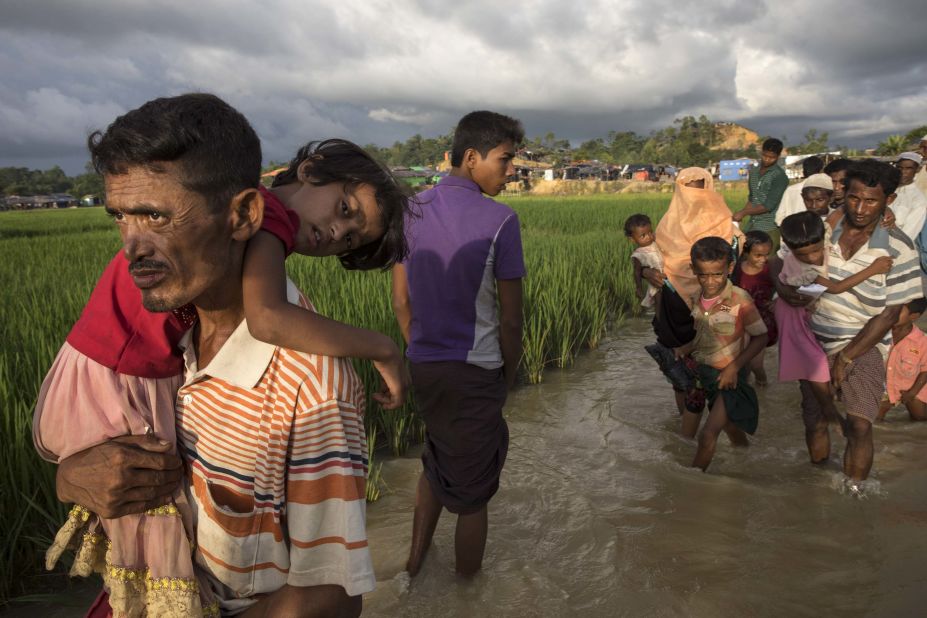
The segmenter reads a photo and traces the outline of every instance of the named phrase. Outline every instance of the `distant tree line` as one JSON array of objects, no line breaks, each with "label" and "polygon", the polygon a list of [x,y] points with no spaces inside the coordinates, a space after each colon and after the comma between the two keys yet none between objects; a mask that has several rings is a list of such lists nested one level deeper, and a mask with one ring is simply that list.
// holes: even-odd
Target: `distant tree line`
[{"label": "distant tree line", "polygon": [[[724,159],[758,156],[758,144],[752,144],[740,149],[719,149],[721,134],[717,123],[702,115],[677,118],[671,126],[643,135],[630,131],[609,131],[606,136],[588,140],[573,148],[568,139],[559,138],[552,132],[527,139],[524,145],[525,156],[559,166],[572,161],[591,160],[614,164],[641,163],[671,164],[679,167],[702,166]],[[102,179],[88,163],[83,173],[73,177],[67,176],[59,166],[43,171],[17,167],[0,168],[0,195],[34,195],[54,193],[68,193],[78,198],[86,194],[102,195],[104,190]],[[451,150],[453,129],[446,134],[430,139],[417,134],[402,142],[398,141],[388,148],[369,143],[364,147],[376,158],[391,167],[436,166],[444,160],[445,153]],[[810,128],[799,143],[786,142],[789,154],[804,154],[834,150],[856,153],[840,146],[829,147],[829,133]],[[876,155],[893,156],[916,145],[927,132],[927,124],[912,130],[905,135],[891,135],[878,144]],[[265,171],[286,165],[270,162]]]},{"label": "distant tree line", "polygon": [[426,138],[417,133],[403,142],[396,141],[391,147],[381,147],[374,144],[368,144],[363,147],[373,156],[390,167],[433,166],[439,165],[444,159],[445,152],[451,151],[453,136],[453,129],[448,134],[432,138]]},{"label": "distant tree line", "polygon": [[102,178],[88,165],[83,173],[73,177],[67,176],[60,167],[56,166],[44,171],[32,170],[22,167],[8,167],[0,168],[0,195],[39,195],[55,193],[65,193],[73,195],[77,199],[89,194],[102,196],[104,191]]},{"label": "distant tree line", "polygon": [[[559,138],[552,132],[526,139],[524,146],[524,156],[561,166],[572,161],[593,160],[614,164],[639,163],[658,163],[679,166],[704,166],[720,160],[744,157],[757,158],[760,143],[769,136],[760,136],[757,144],[748,144],[739,149],[721,148],[722,132],[717,123],[704,115],[679,117],[672,125],[645,135],[630,131],[609,131],[606,136],[587,140],[573,147],[568,139]],[[445,152],[451,149],[453,129],[444,135],[429,139],[417,134],[403,142],[397,141],[391,146],[385,147],[369,144],[364,147],[374,156],[391,167],[434,166],[443,161]],[[807,154],[838,150],[852,155],[859,152],[841,145],[831,145],[828,132],[810,128],[799,142],[783,139],[789,154]],[[916,144],[927,131],[926,125],[913,130],[906,135],[891,136],[878,145],[877,154],[894,155]]]}]

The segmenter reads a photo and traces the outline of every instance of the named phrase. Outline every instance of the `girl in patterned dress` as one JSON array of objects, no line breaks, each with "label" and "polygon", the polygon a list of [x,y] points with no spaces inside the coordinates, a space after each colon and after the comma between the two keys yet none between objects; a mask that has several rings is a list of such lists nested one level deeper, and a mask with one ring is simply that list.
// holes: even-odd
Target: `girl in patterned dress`
[{"label": "girl in patterned dress", "polygon": [[[732,283],[750,293],[763,321],[767,328],[767,347],[776,345],[778,334],[773,309],[774,283],[770,272],[769,257],[772,251],[772,239],[765,231],[754,230],[746,233],[743,251],[735,266],[732,276]],[[765,348],[751,360],[751,368],[757,387],[765,387],[768,381],[764,367]]]}]

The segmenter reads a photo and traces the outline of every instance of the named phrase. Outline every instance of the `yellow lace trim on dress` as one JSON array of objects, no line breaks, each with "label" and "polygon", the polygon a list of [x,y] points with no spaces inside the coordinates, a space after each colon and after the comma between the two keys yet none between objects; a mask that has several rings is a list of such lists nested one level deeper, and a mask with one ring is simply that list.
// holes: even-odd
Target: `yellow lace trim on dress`
[{"label": "yellow lace trim on dress", "polygon": [[105,586],[109,592],[114,618],[136,618],[145,616],[178,618],[190,616],[197,617],[204,615],[201,605],[198,583],[194,579],[176,578],[153,578],[148,569],[130,569],[107,564],[103,577]]},{"label": "yellow lace trim on dress", "polygon": [[180,517],[180,512],[174,504],[167,504],[147,510],[145,514],[151,516],[175,516]]},{"label": "yellow lace trim on dress", "polygon": [[[201,602],[199,586],[195,579],[177,578],[153,578],[148,569],[131,569],[114,565],[110,561],[111,541],[102,534],[92,531],[91,512],[80,505],[75,505],[46,553],[46,569],[52,570],[66,549],[74,549],[75,557],[70,572],[71,576],[87,577],[95,573],[101,574],[107,591],[114,618],[183,618],[204,616],[210,618],[219,617],[219,605],[213,602],[204,609]],[[151,515],[180,516],[174,505],[165,505],[146,512]]]},{"label": "yellow lace trim on dress", "polygon": [[79,505],[75,504],[71,509],[68,514],[69,519],[73,519],[78,520],[83,522],[87,522],[91,514],[89,510]]},{"label": "yellow lace trim on dress", "polygon": [[100,572],[105,567],[106,559],[106,552],[109,546],[109,542],[104,535],[88,531],[83,534],[82,539],[76,550],[70,574],[72,576],[88,577],[95,572]]},{"label": "yellow lace trim on dress", "polygon": [[68,517],[64,524],[59,530],[54,539],[52,544],[46,552],[46,570],[52,570],[64,551],[69,548],[77,549],[77,544],[75,538],[80,531],[86,526],[91,514],[87,509],[79,505],[74,505],[69,512]]}]

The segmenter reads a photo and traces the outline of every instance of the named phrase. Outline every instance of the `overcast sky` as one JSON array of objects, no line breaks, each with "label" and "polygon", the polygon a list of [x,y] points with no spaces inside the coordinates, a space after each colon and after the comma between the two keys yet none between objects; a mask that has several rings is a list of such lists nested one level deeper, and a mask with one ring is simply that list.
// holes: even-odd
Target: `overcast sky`
[{"label": "overcast sky", "polygon": [[577,143],[617,129],[647,133],[687,114],[739,122],[761,133],[799,141],[808,127],[830,132],[832,143],[867,147],[890,133],[904,133],[927,122],[927,11],[922,0],[859,2],[777,0],[714,0],[700,3],[630,0],[532,0],[523,2],[410,0],[268,0],[89,0],[0,0],[0,166],[19,165],[44,169],[58,163],[70,174],[81,171],[87,159],[84,143],[89,130],[105,127],[118,115],[156,97],[194,91],[214,92],[246,114],[263,140],[265,160],[287,160],[306,140],[336,136],[384,146],[418,133],[428,137],[446,133],[463,113],[482,107],[521,117],[530,137],[552,131]]}]

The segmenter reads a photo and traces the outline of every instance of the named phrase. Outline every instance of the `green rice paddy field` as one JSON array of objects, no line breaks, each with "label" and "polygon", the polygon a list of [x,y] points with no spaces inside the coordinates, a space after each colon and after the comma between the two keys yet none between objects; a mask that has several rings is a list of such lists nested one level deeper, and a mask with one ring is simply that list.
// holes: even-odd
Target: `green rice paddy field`
[{"label": "green rice paddy field", "polygon": [[[31,441],[31,416],[39,386],[56,353],[81,310],[99,274],[120,245],[117,231],[102,208],[0,213],[0,463],[0,607],[11,597],[62,587],[62,574],[43,575],[43,552],[67,513],[54,494],[54,467],[38,459]],[[646,193],[559,197],[514,197],[505,199],[520,215],[526,263],[523,382],[541,382],[545,368],[569,366],[581,349],[596,346],[609,325],[635,307],[629,257],[631,249],[622,232],[623,221],[630,213],[643,212],[656,221],[669,204],[670,194]],[[325,315],[400,337],[390,309],[389,274],[344,272],[336,260],[295,256],[287,262],[291,277]],[[370,405],[367,421],[371,452],[399,454],[422,437],[422,426],[414,414],[414,402],[399,411],[387,412]],[[376,457],[372,457],[368,498],[375,501],[380,490]],[[369,389],[377,384],[376,374],[367,363],[355,363]],[[724,193],[729,205],[739,208],[746,196],[743,190]]]}]

